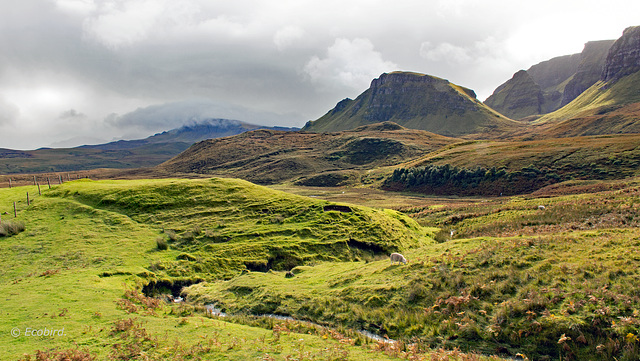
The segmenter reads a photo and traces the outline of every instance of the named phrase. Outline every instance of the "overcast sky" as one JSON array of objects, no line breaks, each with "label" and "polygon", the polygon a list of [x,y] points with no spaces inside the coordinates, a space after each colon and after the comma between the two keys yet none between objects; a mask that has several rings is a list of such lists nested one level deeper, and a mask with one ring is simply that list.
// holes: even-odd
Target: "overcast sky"
[{"label": "overcast sky", "polygon": [[546,0],[529,1],[414,0],[4,0],[0,4],[0,148],[32,149],[52,145],[75,145],[145,137],[202,118],[227,118],[267,125],[302,126],[306,121],[317,119],[345,97],[356,98],[379,74],[396,70],[416,71],[444,78],[475,90],[481,101],[517,71],[553,57],[580,52],[588,40],[618,39],[627,26],[640,25],[640,2],[635,0],[578,1]]}]

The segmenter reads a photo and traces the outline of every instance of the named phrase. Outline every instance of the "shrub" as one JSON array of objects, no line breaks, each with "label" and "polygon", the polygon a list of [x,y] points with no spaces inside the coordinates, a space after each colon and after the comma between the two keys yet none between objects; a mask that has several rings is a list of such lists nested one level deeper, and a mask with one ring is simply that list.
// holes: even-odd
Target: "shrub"
[{"label": "shrub", "polygon": [[173,242],[177,241],[178,239],[178,237],[175,231],[171,230],[165,230],[164,233],[168,236],[170,241]]},{"label": "shrub", "polygon": [[81,361],[91,361],[96,360],[96,356],[92,354],[87,350],[83,350],[76,348],[69,348],[71,349],[59,350],[54,349],[52,350],[37,350],[34,356],[26,354],[19,360],[24,361],[29,361],[33,360],[37,361],[44,360],[58,360]]},{"label": "shrub", "polygon": [[156,239],[156,241],[158,250],[167,250],[168,248],[168,242],[163,238],[160,237]]},{"label": "shrub", "polygon": [[25,228],[24,223],[21,222],[3,221],[0,224],[0,237],[5,237],[15,235],[25,230]]},{"label": "shrub", "polygon": [[451,239],[451,231],[447,229],[442,229],[436,233],[434,237],[434,240],[438,243],[443,243]]}]

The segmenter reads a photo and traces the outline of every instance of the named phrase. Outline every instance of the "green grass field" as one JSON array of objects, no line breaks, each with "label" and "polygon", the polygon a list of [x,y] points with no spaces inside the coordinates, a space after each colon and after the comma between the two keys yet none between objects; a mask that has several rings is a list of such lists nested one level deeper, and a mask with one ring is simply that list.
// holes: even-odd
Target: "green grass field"
[{"label": "green grass field", "polygon": [[[599,192],[563,195],[557,190],[540,196],[485,198],[441,198],[344,188],[323,191],[290,186],[278,188],[314,196],[306,197],[259,186],[241,180],[215,179],[189,180],[72,181],[38,194],[33,186],[0,189],[0,212],[3,224],[21,224],[14,235],[0,237],[2,310],[0,359],[60,360],[147,359],[329,360],[381,360],[397,358],[420,360],[473,360],[494,358],[634,360],[640,355],[639,233],[637,223],[640,188],[636,179],[604,185]],[[360,329],[391,338],[397,343],[375,342],[358,333]],[[391,266],[388,253],[401,251],[410,263]],[[212,317],[204,311],[209,303],[232,316]],[[286,315],[308,323],[260,317],[265,314]],[[186,297],[187,303],[170,303],[169,295]],[[14,200],[19,217],[12,217]],[[26,205],[26,192],[33,203]]]},{"label": "green grass field", "polygon": [[[65,183],[37,196],[37,187],[0,188],[0,212],[3,224],[24,224],[24,231],[0,239],[1,251],[0,290],[3,295],[2,305],[0,359],[63,360],[182,360],[186,359],[289,360],[387,360],[412,355],[417,359],[429,356],[411,347],[377,343],[344,328],[339,330],[290,321],[260,318],[212,318],[196,303],[173,303],[141,294],[142,286],[154,282],[170,286],[173,282],[232,279],[246,269],[245,263],[285,269],[290,266],[284,261],[268,264],[279,255],[297,252],[292,264],[300,266],[332,261],[357,265],[358,259],[374,259],[381,250],[411,248],[430,240],[415,221],[394,211],[382,211],[351,205],[351,212],[324,211],[323,207],[332,203],[270,190],[243,181],[213,179],[209,180],[95,181],[84,180]],[[458,351],[439,350],[432,354],[436,357],[468,357]],[[170,246],[165,251],[158,248],[159,240],[166,240]],[[13,217],[13,201],[17,204],[18,218]],[[30,192],[31,204],[26,205],[26,192]],[[349,244],[360,246],[349,253]]]}]

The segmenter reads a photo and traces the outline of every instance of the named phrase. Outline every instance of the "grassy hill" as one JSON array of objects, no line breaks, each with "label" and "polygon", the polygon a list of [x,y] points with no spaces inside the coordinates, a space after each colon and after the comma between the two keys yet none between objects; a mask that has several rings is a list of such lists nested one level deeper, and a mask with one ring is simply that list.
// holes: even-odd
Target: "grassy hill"
[{"label": "grassy hill", "polygon": [[270,184],[295,181],[305,185],[333,185],[361,183],[367,171],[378,167],[389,166],[413,159],[446,145],[458,142],[456,138],[450,138],[423,131],[407,129],[391,122],[386,122],[361,127],[348,131],[331,133],[287,132],[264,130],[255,131],[232,137],[208,140],[196,144],[178,156],[158,166],[157,171],[170,174],[181,173],[193,173],[235,177],[262,184]]},{"label": "grassy hill", "polygon": [[276,273],[248,273],[223,282],[205,282],[189,287],[185,293],[201,302],[212,302],[231,312],[260,309],[266,305],[274,312],[334,325],[344,324],[386,334],[395,339],[412,340],[425,347],[452,347],[508,356],[525,355],[532,359],[632,360],[638,357],[640,349],[636,339],[640,330],[637,268],[640,259],[634,250],[638,237],[638,179],[619,183],[610,190],[588,194],[554,196],[542,193],[540,198],[446,199],[426,198],[421,206],[397,206],[425,226],[437,226],[442,230],[435,235],[436,244],[428,244],[405,251],[410,264],[393,267],[388,261],[358,262],[337,265],[325,263],[293,268],[294,277],[287,279]]}]

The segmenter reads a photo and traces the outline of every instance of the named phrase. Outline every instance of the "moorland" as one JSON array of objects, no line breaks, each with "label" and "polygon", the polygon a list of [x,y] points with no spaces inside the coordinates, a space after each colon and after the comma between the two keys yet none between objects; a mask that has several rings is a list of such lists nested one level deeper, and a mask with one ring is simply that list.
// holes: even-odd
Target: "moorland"
[{"label": "moorland", "polygon": [[[2,310],[0,358],[28,360],[378,360],[395,359],[424,360],[636,360],[640,358],[640,226],[640,193],[637,77],[640,71],[640,27],[631,27],[620,40],[598,44],[598,57],[587,52],[557,61],[575,63],[565,77],[541,90],[540,65],[516,76],[493,94],[497,105],[523,117],[514,120],[477,100],[471,90],[428,75],[404,72],[383,73],[359,98],[345,100],[301,131],[265,129],[198,142],[171,159],[142,168],[109,169],[87,166],[81,171],[57,172],[50,168],[0,175],[0,242]],[[547,103],[531,106],[529,95],[539,90]],[[409,262],[392,264],[388,256],[400,251]],[[569,98],[568,83],[586,88]],[[5,151],[12,164],[21,164],[15,151]],[[585,77],[585,69],[601,69],[597,76]]]}]

